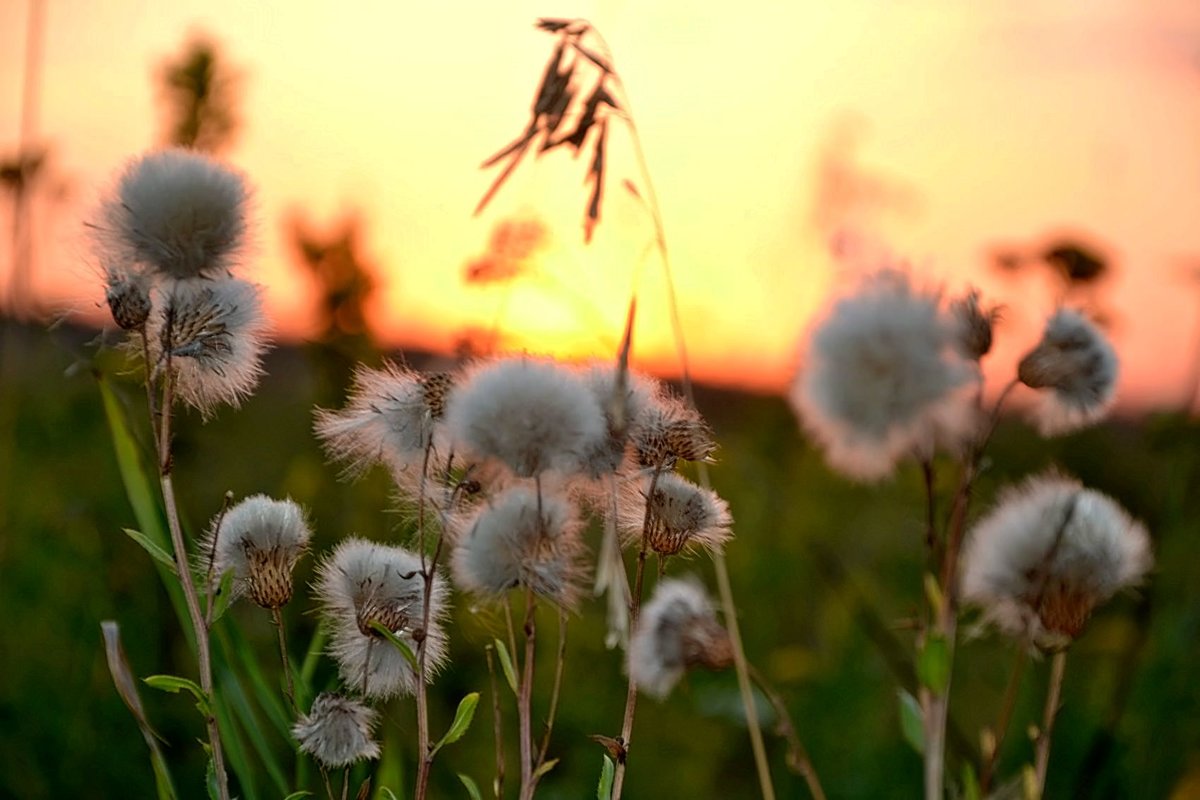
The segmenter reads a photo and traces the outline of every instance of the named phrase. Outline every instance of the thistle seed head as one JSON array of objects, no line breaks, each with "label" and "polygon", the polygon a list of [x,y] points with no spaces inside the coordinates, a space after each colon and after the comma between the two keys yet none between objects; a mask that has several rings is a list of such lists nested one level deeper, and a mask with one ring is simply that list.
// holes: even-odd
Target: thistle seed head
[{"label": "thistle seed head", "polygon": [[141,275],[121,270],[110,269],[106,271],[106,300],[113,318],[120,328],[127,331],[143,329],[150,315],[152,308],[149,282]]},{"label": "thistle seed head", "polygon": [[316,697],[308,714],[301,717],[291,731],[300,745],[301,751],[310,755],[325,769],[346,767],[360,760],[378,759],[380,752],[379,745],[372,738],[372,730],[378,718],[377,712],[360,702],[338,694],[322,693]]},{"label": "thistle seed head", "polygon": [[245,499],[214,519],[200,550],[202,559],[212,553],[213,583],[219,582],[226,571],[233,570],[233,591],[235,597],[245,595],[258,605],[267,609],[277,609],[289,603],[293,593],[292,572],[297,561],[307,552],[311,531],[301,507],[289,499],[275,500],[264,495],[255,495]]},{"label": "thistle seed head", "polygon": [[1100,330],[1078,312],[1060,308],[1048,321],[1042,339],[1037,346],[1022,359],[1018,367],[1018,378],[1024,384],[1042,392],[1042,402],[1036,412],[1035,420],[1042,433],[1048,435],[1068,432],[1090,424],[1103,416],[1111,405],[1114,396],[1118,371],[1118,362],[1115,352]]},{"label": "thistle seed head", "polygon": [[714,670],[727,668],[732,662],[732,645],[726,630],[717,622],[712,603],[700,583],[693,578],[661,580],[650,600],[642,609],[629,646],[629,671],[638,689],[659,699],[664,699],[686,671],[698,667]]},{"label": "thistle seed head", "polygon": [[661,473],[656,478],[644,476],[620,493],[617,506],[618,524],[627,543],[633,545],[640,542],[644,533],[648,548],[663,556],[669,556],[696,549],[716,550],[732,537],[732,522],[727,503],[713,492],[690,482],[675,473]]}]

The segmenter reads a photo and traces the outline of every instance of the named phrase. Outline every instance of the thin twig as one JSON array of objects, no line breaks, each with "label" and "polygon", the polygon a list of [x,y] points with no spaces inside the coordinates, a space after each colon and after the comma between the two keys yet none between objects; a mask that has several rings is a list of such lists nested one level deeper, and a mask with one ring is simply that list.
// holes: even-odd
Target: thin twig
[{"label": "thin twig", "polygon": [[518,703],[521,767],[521,779],[520,796],[521,800],[529,800],[533,795],[534,785],[533,776],[532,729],[531,700],[534,671],[536,636],[536,600],[531,587],[526,587],[526,609],[524,623],[525,649]]},{"label": "thin twig", "polygon": [[1050,681],[1044,710],[1042,727],[1038,736],[1035,761],[1038,798],[1043,796],[1047,773],[1053,728],[1059,708],[1067,654],[1065,650],[1057,651],[1052,660]]},{"label": "thin twig", "polygon": [[495,748],[496,768],[496,773],[493,783],[493,789],[495,800],[500,800],[503,796],[503,789],[505,774],[505,762],[500,697],[493,655],[494,645],[486,645],[485,650],[493,703],[493,731]]},{"label": "thin twig", "polygon": [[792,770],[803,777],[814,800],[825,800],[825,795],[817,774],[812,764],[806,749],[801,741],[785,702],[764,677],[752,664],[748,664],[749,674],[774,708],[777,719],[776,728],[777,733],[784,738],[788,745],[787,763]]},{"label": "thin twig", "polygon": [[285,688],[286,696],[294,712],[299,713],[299,708],[296,700],[293,676],[288,652],[285,627],[280,608],[272,608],[271,613],[276,628],[282,667],[285,678]]},{"label": "thin twig", "polygon": [[556,717],[565,665],[567,641],[567,613],[565,609],[559,607],[558,612],[559,624],[555,671],[550,699],[549,709],[535,767],[535,774],[544,765]]},{"label": "thin twig", "polygon": [[985,759],[980,775],[980,790],[985,795],[989,791],[1002,748],[1014,711],[1025,666],[1028,660],[1028,647],[1024,642],[1017,645],[999,716],[994,731],[994,739],[990,753],[985,754]]}]

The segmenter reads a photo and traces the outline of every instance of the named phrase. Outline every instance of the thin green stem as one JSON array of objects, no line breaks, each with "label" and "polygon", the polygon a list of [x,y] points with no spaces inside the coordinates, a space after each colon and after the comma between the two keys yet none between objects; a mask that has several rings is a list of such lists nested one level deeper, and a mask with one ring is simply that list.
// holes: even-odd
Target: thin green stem
[{"label": "thin green stem", "polygon": [[285,694],[293,711],[299,715],[299,708],[296,700],[294,682],[287,646],[285,625],[280,608],[274,608],[270,610],[276,628],[282,669],[285,677]]},{"label": "thin green stem", "polygon": [[493,645],[488,645],[485,650],[492,696],[493,726],[493,731],[495,751],[496,772],[493,784],[493,791],[495,800],[500,800],[503,796],[503,789],[506,769],[504,752],[500,696],[494,661],[494,649]]},{"label": "thin green stem", "polygon": [[525,648],[518,702],[521,768],[520,800],[531,800],[536,785],[533,778],[533,765],[532,718],[531,707],[536,649],[536,600],[532,588],[526,587],[526,608],[523,628],[525,640]]},{"label": "thin green stem", "polygon": [[803,777],[814,800],[827,800],[815,769],[812,764],[806,749],[800,739],[791,716],[783,699],[759,671],[752,665],[747,664],[750,675],[771,704],[777,717],[776,728],[777,733],[784,738],[788,746],[787,764],[792,770]]},{"label": "thin green stem", "polygon": [[1017,646],[1005,691],[998,719],[993,732],[994,740],[991,745],[991,753],[986,753],[980,776],[980,790],[986,795],[990,788],[995,775],[995,771],[1014,711],[1019,692],[1021,682],[1028,659],[1028,648],[1024,642]]},{"label": "thin green stem", "polygon": [[1037,793],[1038,798],[1043,797],[1047,773],[1053,729],[1060,703],[1067,656],[1066,650],[1055,652],[1052,660],[1050,680],[1044,709],[1042,726],[1038,736],[1035,762]]}]

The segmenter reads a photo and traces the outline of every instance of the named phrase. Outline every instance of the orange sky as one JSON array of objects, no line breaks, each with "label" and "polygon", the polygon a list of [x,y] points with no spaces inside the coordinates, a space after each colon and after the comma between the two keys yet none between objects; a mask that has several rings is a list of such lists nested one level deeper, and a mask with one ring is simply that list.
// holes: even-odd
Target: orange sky
[{"label": "orange sky", "polygon": [[[350,207],[364,212],[368,261],[384,268],[371,319],[391,343],[445,346],[467,325],[491,326],[503,291],[464,285],[463,265],[482,253],[494,223],[515,216],[540,218],[551,233],[534,273],[515,282],[502,321],[513,347],[560,354],[611,353],[617,344],[637,262],[651,234],[647,218],[616,183],[636,174],[626,141],[618,136],[606,215],[590,248],[581,243],[585,161],[552,155],[522,168],[479,220],[470,212],[491,179],[477,164],[519,132],[551,40],[530,25],[537,16],[587,16],[605,33],[629,92],[665,218],[682,316],[697,376],[772,390],[785,386],[805,324],[838,278],[825,243],[833,227],[865,232],[952,287],[977,282],[1009,307],[996,369],[1007,369],[1056,300],[1050,282],[1033,273],[1005,283],[986,266],[997,243],[1040,244],[1053,229],[1081,230],[1104,245],[1121,268],[1105,299],[1123,358],[1122,397],[1158,404],[1179,397],[1199,325],[1200,293],[1184,276],[1200,257],[1200,5],[1191,0],[943,2],[745,2],[710,13],[697,3],[284,3],[48,0],[40,132],[54,145],[55,173],[70,189],[52,216],[40,209],[37,289],[43,299],[91,312],[101,293],[79,229],[115,169],[161,136],[151,72],[196,29],[213,36],[242,74],[242,133],[229,158],[257,183],[258,236],[249,274],[268,287],[269,306],[284,334],[309,332],[310,287],[287,250],[282,219],[293,208],[330,222]],[[0,153],[15,149],[26,1],[0,3]],[[651,259],[638,274],[640,309],[635,351],[643,364],[668,365],[674,359],[660,267]],[[841,163],[899,200],[876,204],[853,198],[815,213],[824,154],[850,130],[856,143]]]}]

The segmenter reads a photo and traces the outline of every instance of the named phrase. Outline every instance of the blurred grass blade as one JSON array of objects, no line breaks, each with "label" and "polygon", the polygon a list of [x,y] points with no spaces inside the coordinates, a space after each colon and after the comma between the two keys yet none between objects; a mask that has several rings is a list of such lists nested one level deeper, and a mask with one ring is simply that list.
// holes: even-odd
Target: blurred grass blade
[{"label": "blurred grass blade", "polygon": [[161,800],[176,800],[177,796],[170,773],[158,743],[161,738],[150,724],[141,703],[135,678],[121,643],[119,624],[112,620],[101,621],[106,658],[111,676],[120,697],[135,719],[151,753],[151,765],[154,773],[157,797]]},{"label": "blurred grass blade", "polygon": [[598,783],[596,796],[598,800],[610,800],[612,793],[613,784],[615,773],[615,763],[606,753],[603,757],[602,769]]},{"label": "blurred grass blade", "polygon": [[[125,411],[111,386],[103,375],[97,373],[96,378],[123,485],[141,534],[165,553],[173,553],[157,491],[141,457],[137,443],[132,435]],[[197,651],[195,636],[186,607],[182,589],[174,572],[156,560],[155,564],[172,604],[191,653],[195,655]]]},{"label": "blurred grass blade", "polygon": [[429,756],[430,760],[443,746],[456,742],[463,737],[471,725],[480,696],[479,692],[472,692],[465,696],[458,705],[454,719],[448,731],[435,745],[432,749]]},{"label": "blurred grass blade", "polygon": [[290,741],[293,720],[282,698],[282,689],[279,678],[271,679],[264,672],[252,644],[246,639],[237,625],[228,624],[216,629],[223,658],[228,665],[248,677],[256,700],[283,741]]},{"label": "blurred grass blade", "polygon": [[221,699],[229,705],[230,710],[237,719],[280,795],[288,793],[287,781],[282,768],[262,728],[246,693],[235,672],[227,666],[221,673]]},{"label": "blurred grass blade", "polygon": [[304,797],[314,796],[314,793],[306,790],[301,790],[290,794],[285,797],[284,800],[298,800]]},{"label": "blurred grass blade", "polygon": [[133,529],[123,528],[123,532],[138,544],[154,559],[166,567],[172,574],[176,574],[173,556],[141,532]]},{"label": "blurred grass blade", "polygon": [[924,754],[924,730],[922,710],[917,700],[908,692],[899,689],[898,694],[901,731],[904,739],[919,754]]},{"label": "blurred grass blade", "polygon": [[302,709],[307,709],[314,694],[312,682],[327,638],[327,632],[323,623],[319,623],[314,631],[300,669],[296,686],[298,706]]},{"label": "blurred grass blade", "polygon": [[382,636],[396,648],[404,657],[415,671],[418,667],[416,657],[410,647],[398,636],[377,620],[373,620],[370,624],[371,629]]},{"label": "blurred grass blade", "polygon": [[463,773],[458,773],[457,776],[466,789],[468,793],[470,800],[482,800],[482,796],[476,783],[467,775]]},{"label": "blurred grass blade", "polygon": [[514,694],[518,693],[516,677],[514,667],[506,646],[501,640],[495,637],[494,642],[502,667],[507,682]]}]

